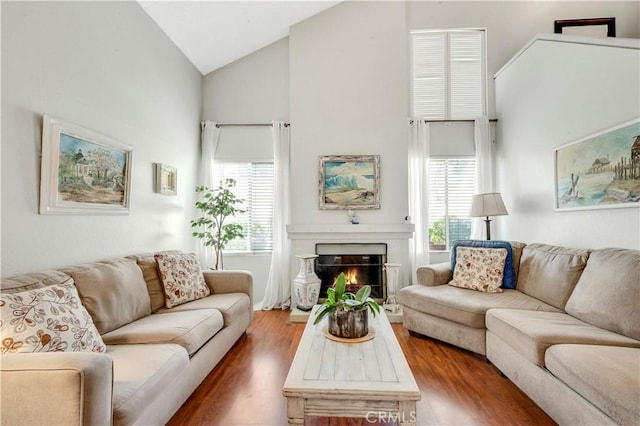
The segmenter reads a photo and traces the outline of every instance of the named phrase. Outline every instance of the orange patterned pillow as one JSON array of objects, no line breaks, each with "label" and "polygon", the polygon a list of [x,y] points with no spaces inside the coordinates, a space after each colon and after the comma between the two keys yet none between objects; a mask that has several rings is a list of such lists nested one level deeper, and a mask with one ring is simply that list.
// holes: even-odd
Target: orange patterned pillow
[{"label": "orange patterned pillow", "polygon": [[496,293],[503,291],[500,287],[502,283],[507,254],[507,250],[503,248],[478,248],[457,246],[456,249],[456,255],[457,259],[452,279],[448,285],[485,292]]},{"label": "orange patterned pillow", "polygon": [[106,352],[106,347],[88,312],[82,304],[73,280],[71,277],[64,282],[49,286],[30,288],[14,293],[0,293],[0,332],[1,338],[0,353],[51,352]]},{"label": "orange patterned pillow", "polygon": [[165,306],[169,308],[198,299],[208,296],[210,293],[210,288],[205,283],[203,274],[197,258],[195,254],[178,254],[156,253],[155,257],[164,289],[165,295]]}]

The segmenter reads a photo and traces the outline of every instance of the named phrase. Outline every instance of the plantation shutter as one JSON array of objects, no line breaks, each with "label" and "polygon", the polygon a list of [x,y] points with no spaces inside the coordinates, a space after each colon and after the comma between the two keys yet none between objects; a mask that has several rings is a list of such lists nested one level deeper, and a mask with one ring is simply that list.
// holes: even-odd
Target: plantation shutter
[{"label": "plantation shutter", "polygon": [[485,55],[485,30],[445,30],[443,31],[420,31],[411,33],[412,51],[412,93],[413,117],[434,120],[474,119],[486,113],[485,100],[486,96]]},{"label": "plantation shutter", "polygon": [[446,94],[446,76],[445,61],[446,33],[435,33],[421,33],[413,34],[412,40],[413,60],[413,116],[434,119],[446,119],[446,106],[445,102]]},{"label": "plantation shutter", "polygon": [[484,77],[482,56],[484,31],[453,31],[449,33],[450,61],[450,119],[472,119],[478,116],[484,115],[483,100],[483,81]]}]

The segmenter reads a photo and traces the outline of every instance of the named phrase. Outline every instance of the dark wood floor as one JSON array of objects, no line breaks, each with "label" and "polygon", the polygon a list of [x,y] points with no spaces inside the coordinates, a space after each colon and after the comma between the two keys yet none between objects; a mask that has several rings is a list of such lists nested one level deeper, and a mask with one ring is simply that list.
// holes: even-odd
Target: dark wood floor
[{"label": "dark wood floor", "polygon": [[[287,425],[286,400],[282,395],[282,388],[305,324],[289,323],[289,311],[256,311],[253,323],[246,333],[192,395],[171,420],[169,425]],[[417,424],[423,425],[555,425],[552,420],[512,383],[482,358],[464,350],[426,338],[412,336],[399,324],[393,324],[393,328],[423,395],[417,406]],[[305,424],[315,426],[367,425],[372,424],[364,419],[316,418],[307,416]]]}]

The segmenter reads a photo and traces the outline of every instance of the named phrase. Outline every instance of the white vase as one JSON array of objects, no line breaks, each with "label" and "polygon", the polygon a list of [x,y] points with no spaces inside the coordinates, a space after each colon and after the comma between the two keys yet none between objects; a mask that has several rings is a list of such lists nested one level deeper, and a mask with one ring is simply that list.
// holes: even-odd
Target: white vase
[{"label": "white vase", "polygon": [[319,296],[321,281],[315,273],[314,266],[314,259],[318,257],[318,255],[312,254],[295,255],[300,259],[300,272],[294,280],[294,286],[296,305],[300,310],[307,311],[311,310],[313,306],[317,303]]},{"label": "white vase", "polygon": [[386,272],[387,282],[387,300],[383,303],[383,308],[393,313],[399,312],[399,307],[396,296],[398,290],[399,278],[399,273],[401,264],[393,263],[385,263],[384,266]]}]

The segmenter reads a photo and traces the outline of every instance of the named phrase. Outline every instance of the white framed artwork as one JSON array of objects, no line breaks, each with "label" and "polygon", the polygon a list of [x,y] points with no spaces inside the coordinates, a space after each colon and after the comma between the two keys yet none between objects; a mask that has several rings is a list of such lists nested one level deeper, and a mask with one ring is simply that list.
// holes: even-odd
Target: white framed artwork
[{"label": "white framed artwork", "polygon": [[131,171],[133,156],[132,147],[75,124],[45,115],[43,119],[43,127],[40,196],[40,214],[130,214]]}]

